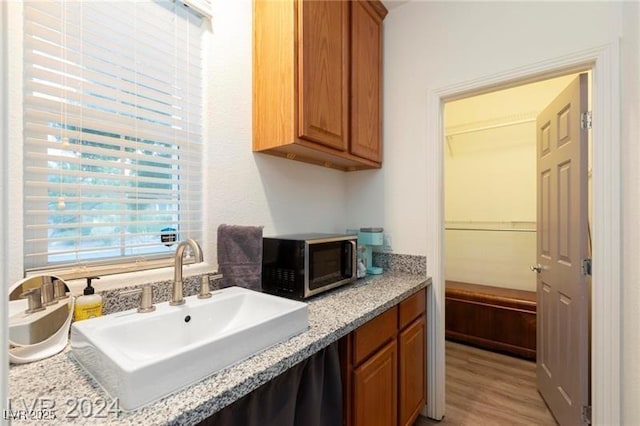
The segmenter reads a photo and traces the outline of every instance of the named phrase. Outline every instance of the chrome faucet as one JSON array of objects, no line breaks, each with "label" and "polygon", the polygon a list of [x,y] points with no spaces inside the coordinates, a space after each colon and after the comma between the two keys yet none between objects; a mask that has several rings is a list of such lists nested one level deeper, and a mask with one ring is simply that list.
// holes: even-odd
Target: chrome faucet
[{"label": "chrome faucet", "polygon": [[195,263],[203,262],[203,258],[202,249],[196,241],[192,239],[188,239],[179,243],[175,255],[175,264],[174,277],[171,305],[175,306],[184,304],[185,302],[183,296],[183,282],[182,278],[183,256],[185,250],[187,246],[190,246],[195,259]]}]

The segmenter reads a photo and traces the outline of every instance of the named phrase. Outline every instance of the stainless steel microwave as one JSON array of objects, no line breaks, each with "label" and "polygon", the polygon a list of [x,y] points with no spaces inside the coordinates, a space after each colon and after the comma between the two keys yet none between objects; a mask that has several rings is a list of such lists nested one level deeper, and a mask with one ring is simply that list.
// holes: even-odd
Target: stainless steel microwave
[{"label": "stainless steel microwave", "polygon": [[262,281],[262,288],[265,292],[296,299],[304,299],[323,292],[356,281],[357,259],[357,235],[321,234],[320,233],[289,235],[263,238]]}]

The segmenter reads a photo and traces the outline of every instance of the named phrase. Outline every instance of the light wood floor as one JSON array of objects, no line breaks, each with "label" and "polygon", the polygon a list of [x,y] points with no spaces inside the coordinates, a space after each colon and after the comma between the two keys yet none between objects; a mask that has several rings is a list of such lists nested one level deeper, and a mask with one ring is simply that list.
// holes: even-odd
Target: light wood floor
[{"label": "light wood floor", "polygon": [[475,348],[447,341],[446,346],[446,414],[441,422],[419,417],[413,426],[446,425],[472,425],[476,426],[487,425],[495,426],[536,425],[557,425],[536,389],[535,378],[535,363],[528,361]]}]

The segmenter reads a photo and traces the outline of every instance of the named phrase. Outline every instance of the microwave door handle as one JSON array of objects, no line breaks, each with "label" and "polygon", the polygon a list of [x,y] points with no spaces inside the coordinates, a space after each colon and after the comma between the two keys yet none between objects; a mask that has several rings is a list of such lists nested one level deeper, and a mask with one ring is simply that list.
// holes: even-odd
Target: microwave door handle
[{"label": "microwave door handle", "polygon": [[349,240],[350,243],[352,247],[352,251],[351,270],[351,275],[350,279],[356,277],[357,273],[357,242],[353,240]]}]

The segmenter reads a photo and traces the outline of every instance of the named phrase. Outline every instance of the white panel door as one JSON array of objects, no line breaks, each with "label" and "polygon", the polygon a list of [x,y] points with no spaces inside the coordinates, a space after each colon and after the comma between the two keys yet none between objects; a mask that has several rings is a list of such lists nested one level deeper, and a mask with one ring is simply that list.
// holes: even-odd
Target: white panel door
[{"label": "white panel door", "polygon": [[560,425],[582,425],[582,407],[589,404],[589,291],[586,279],[582,272],[582,260],[588,257],[587,236],[588,219],[587,212],[587,130],[581,129],[581,113],[587,112],[587,74],[581,74],[537,117],[537,252],[538,266],[537,289],[537,377],[538,389]]}]

